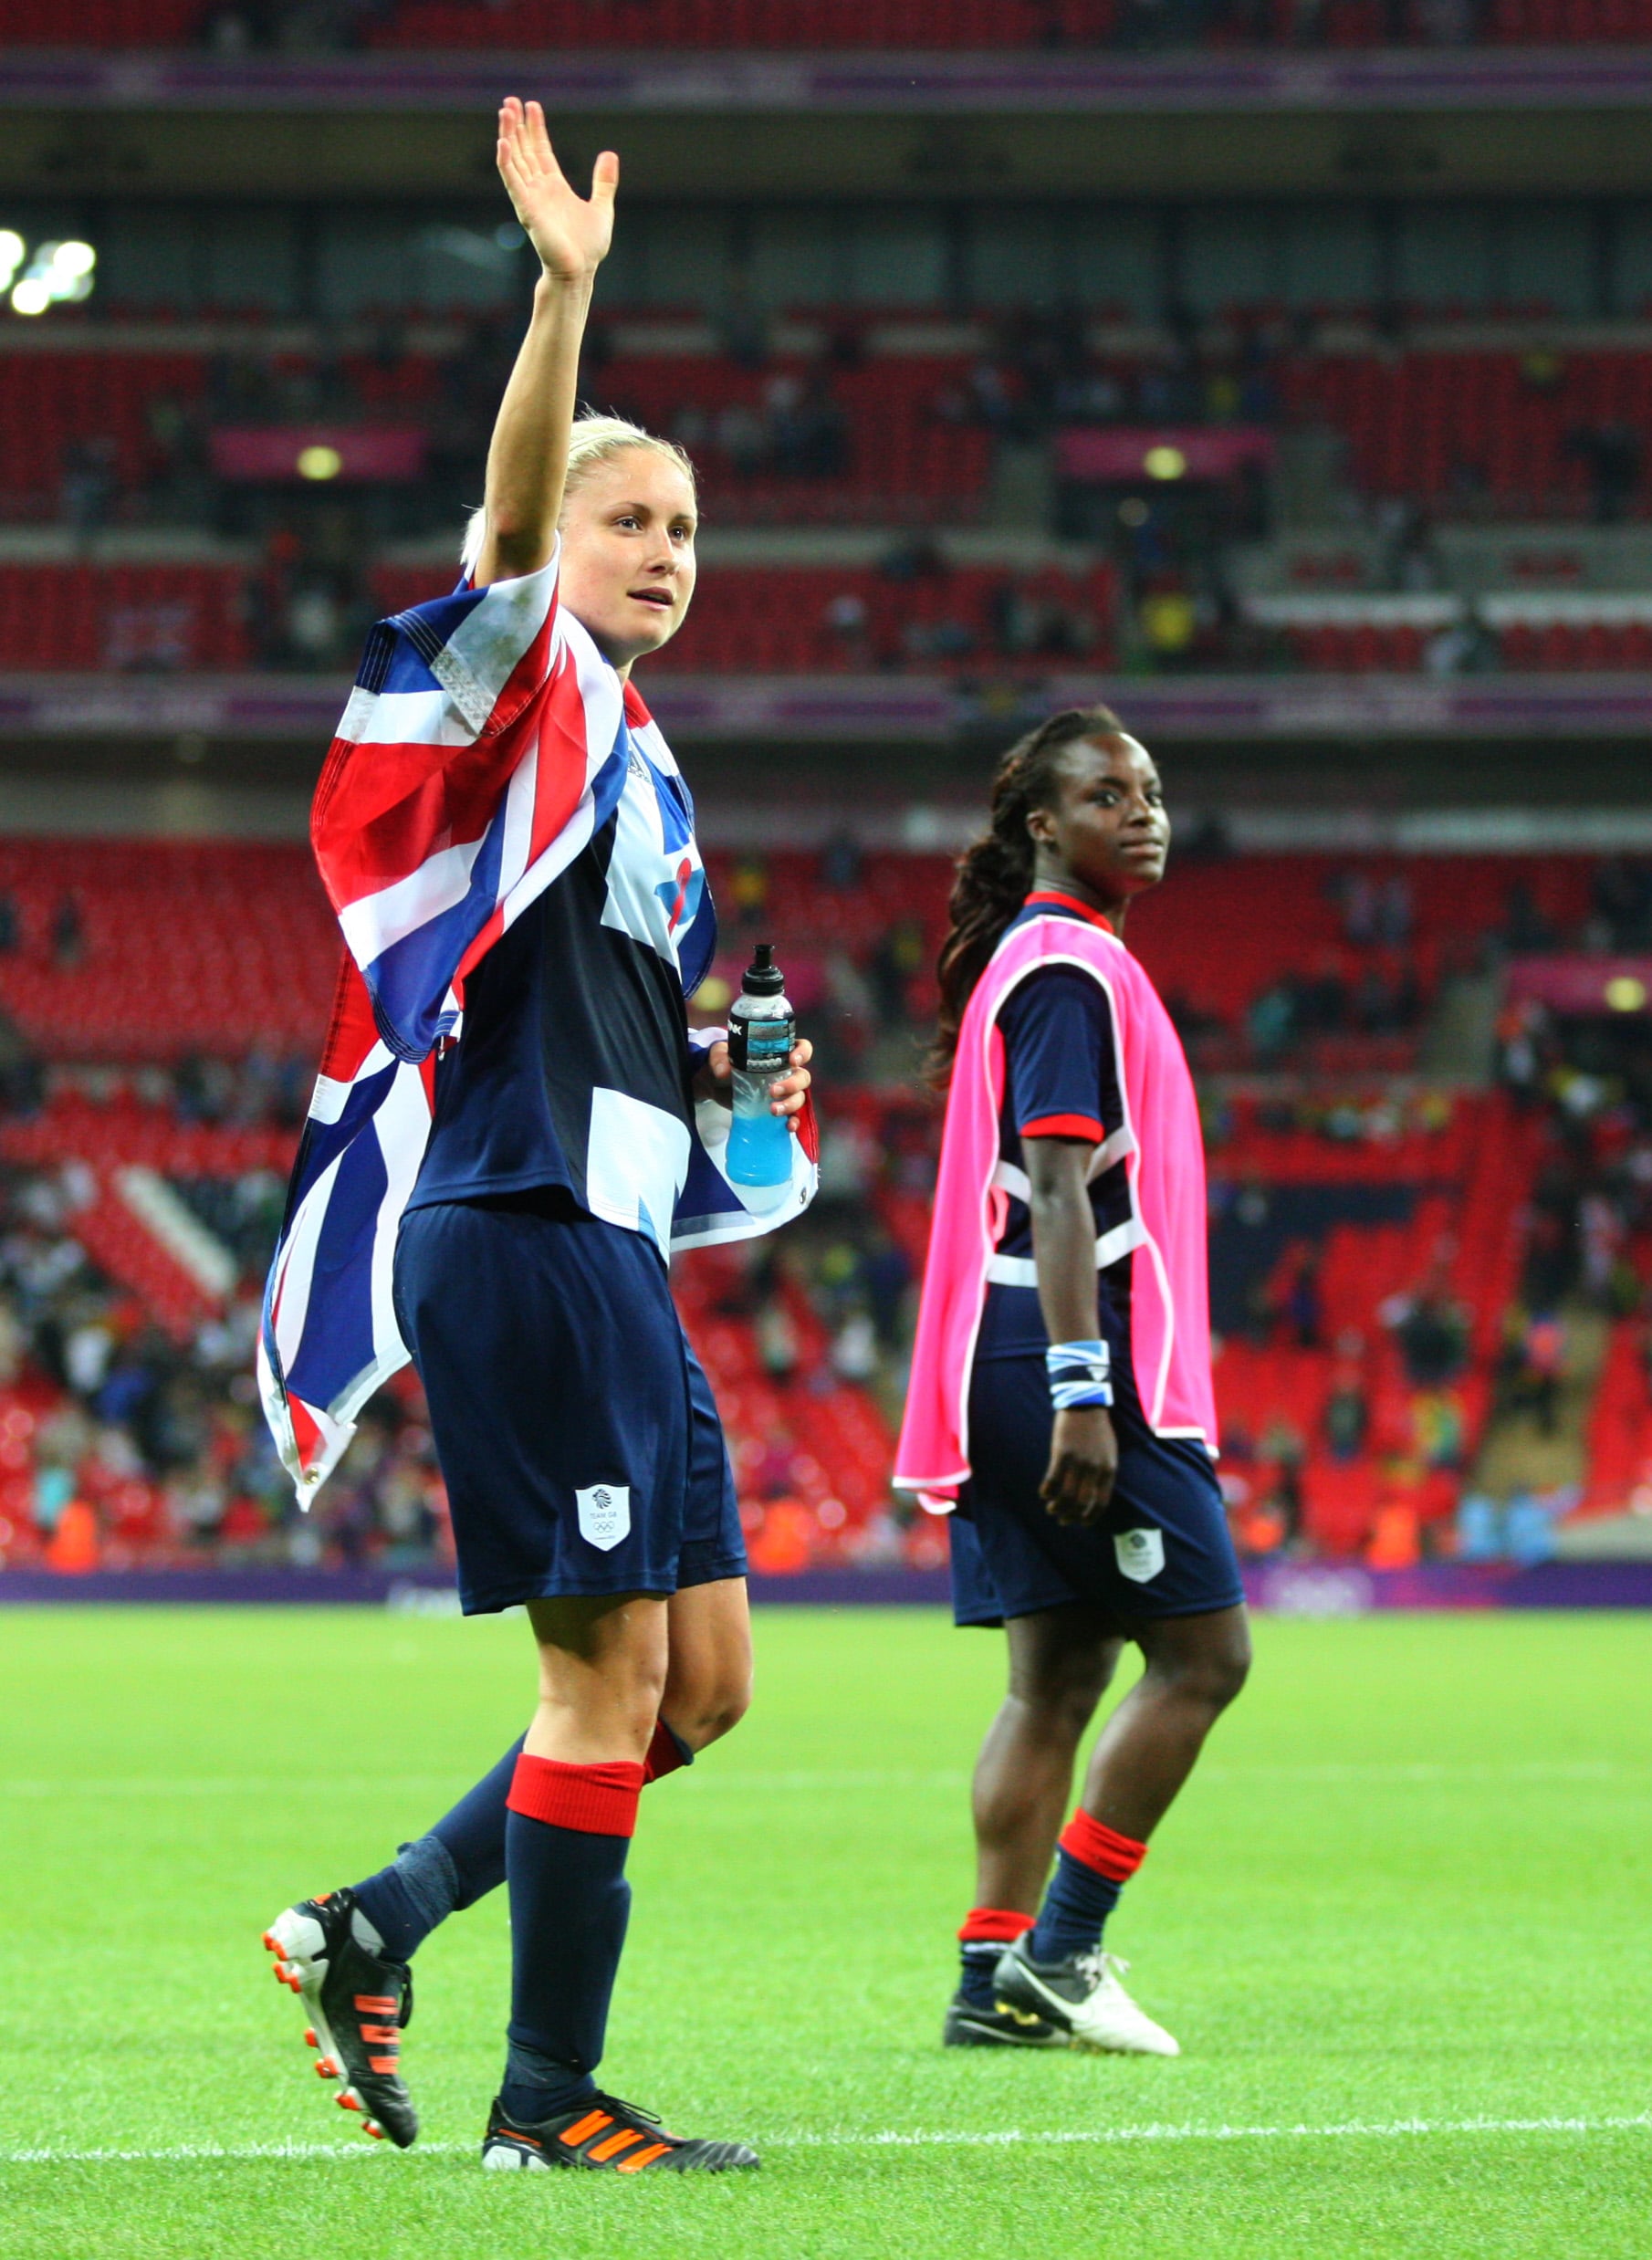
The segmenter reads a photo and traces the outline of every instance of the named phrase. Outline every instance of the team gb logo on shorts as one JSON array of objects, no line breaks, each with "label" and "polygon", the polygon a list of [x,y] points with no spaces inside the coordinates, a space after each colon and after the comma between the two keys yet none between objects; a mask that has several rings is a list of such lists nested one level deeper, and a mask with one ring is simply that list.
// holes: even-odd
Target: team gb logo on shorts
[{"label": "team gb logo on shorts", "polygon": [[1150,1582],[1165,1566],[1164,1533],[1155,1527],[1142,1527],[1116,1533],[1114,1536],[1115,1554],[1120,1571],[1126,1578],[1138,1583]]},{"label": "team gb logo on shorts", "polygon": [[588,1542],[601,1550],[611,1550],[627,1536],[631,1528],[630,1491],[628,1486],[600,1485],[575,1491],[580,1532]]}]

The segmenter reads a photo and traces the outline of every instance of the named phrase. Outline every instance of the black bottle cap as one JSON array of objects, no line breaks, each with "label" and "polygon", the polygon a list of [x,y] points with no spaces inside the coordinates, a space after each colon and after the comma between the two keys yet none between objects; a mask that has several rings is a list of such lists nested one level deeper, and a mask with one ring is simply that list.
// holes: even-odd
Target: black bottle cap
[{"label": "black bottle cap", "polygon": [[774,944],[767,942],[756,944],[753,961],[743,976],[742,989],[745,995],[773,996],[783,993],[784,980],[781,970],[774,961]]}]

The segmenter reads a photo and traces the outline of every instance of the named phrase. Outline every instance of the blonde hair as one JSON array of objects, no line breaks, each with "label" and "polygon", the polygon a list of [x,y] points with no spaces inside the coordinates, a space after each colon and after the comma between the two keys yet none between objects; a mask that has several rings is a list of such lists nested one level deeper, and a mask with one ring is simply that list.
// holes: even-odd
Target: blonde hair
[{"label": "blonde hair", "polygon": [[[576,417],[571,427],[565,474],[563,507],[597,465],[639,447],[662,456],[684,472],[693,492],[696,487],[694,463],[682,447],[622,417],[587,411]],[[462,570],[467,579],[473,576],[480,557],[486,528],[486,505],[470,512],[461,551]]]}]

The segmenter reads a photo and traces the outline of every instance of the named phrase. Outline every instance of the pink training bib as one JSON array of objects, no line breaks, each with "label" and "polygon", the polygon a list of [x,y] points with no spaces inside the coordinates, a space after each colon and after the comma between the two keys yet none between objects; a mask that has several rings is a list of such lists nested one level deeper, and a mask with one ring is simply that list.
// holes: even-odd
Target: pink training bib
[{"label": "pink training bib", "polygon": [[1040,916],[1007,934],[972,994],[963,1020],[947,1107],[910,1385],[896,1459],[895,1487],[922,1493],[932,1512],[949,1512],[970,1472],[967,1402],[973,1356],[1002,1208],[993,1191],[1006,1065],[999,1018],[1010,993],[1031,973],[1052,965],[1074,966],[1101,982],[1110,1004],[1124,1113],[1124,1159],[1131,1205],[1131,1328],[1134,1376],[1147,1421],[1160,1436],[1197,1438],[1215,1454],[1217,1428],[1210,1359],[1204,1154],[1196,1094],[1179,1039],[1147,975],[1120,940],[1100,926],[1060,916]]}]

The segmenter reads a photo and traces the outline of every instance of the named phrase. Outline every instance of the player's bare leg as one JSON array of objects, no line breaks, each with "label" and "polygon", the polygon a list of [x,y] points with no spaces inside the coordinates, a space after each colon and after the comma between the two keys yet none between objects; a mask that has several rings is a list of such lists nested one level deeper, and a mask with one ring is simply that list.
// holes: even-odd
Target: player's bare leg
[{"label": "player's bare leg", "polygon": [[995,1993],[1012,2009],[1043,2017],[1067,2031],[1075,2046],[1127,2053],[1176,2055],[1178,2044],[1134,2004],[1119,1982],[1117,1962],[1099,1947],[1103,1927],[1124,1884],[1145,1856],[1148,1839],[1187,1779],[1213,1725],[1244,1684],[1251,1658],[1246,1611],[1239,1606],[1196,1616],[1142,1620],[1128,1628],[1146,1661],[1144,1675],[1110,1717],[1090,1763],[1079,1809],[1061,1840],[1062,1857],[1033,1931],[1008,1947],[994,1972]]},{"label": "player's bare leg", "polygon": [[1108,1718],[1087,1768],[1081,1805],[1100,1824],[1145,1843],[1187,1778],[1213,1726],[1244,1687],[1252,1657],[1246,1610],[1236,1607],[1198,1616],[1139,1621],[1131,1625],[1129,1637],[1142,1650],[1145,1668],[1142,1677]]},{"label": "player's bare leg", "polygon": [[1123,1652],[1124,1638],[1098,1612],[1077,1605],[1011,1620],[1008,1625],[1009,1683],[1006,1698],[985,1737],[974,1772],[972,1806],[977,1848],[977,1904],[1025,1911],[1031,1925],[1069,1802],[1077,1752]]},{"label": "player's bare leg", "polygon": [[692,1586],[672,1595],[667,1603],[667,1669],[658,1712],[674,1735],[696,1753],[737,1727],[749,1707],[752,1689],[752,1655],[748,1588],[744,1578],[728,1578]]},{"label": "player's bare leg", "polygon": [[1071,1794],[1078,1750],[1123,1651],[1123,1637],[1101,1613],[1080,1604],[1011,1619],[1007,1626],[1009,1691],[983,1742],[975,1771],[972,1805],[977,1847],[977,1884],[974,1906],[961,1931],[961,1985],[947,2012],[943,2036],[946,2046],[1055,2046],[1061,2036],[1048,2020],[998,2007],[992,1990],[992,1974],[1005,1938],[1031,1928]]},{"label": "player's bare leg", "polygon": [[598,1598],[566,1596],[530,1603],[528,1612],[539,1654],[539,1699],[509,1794],[506,1847],[513,1948],[512,2007],[505,2078],[488,2119],[481,2157],[488,2169],[589,2168],[623,2172],[711,2171],[756,2166],[756,2153],[737,2142],[684,2139],[667,2133],[651,2115],[596,2087],[593,2076],[602,2055],[608,2008],[627,1927],[630,1896],[624,1868],[648,1752],[667,1679],[669,1627],[664,1598],[635,1594]]}]

